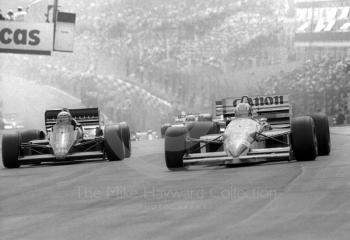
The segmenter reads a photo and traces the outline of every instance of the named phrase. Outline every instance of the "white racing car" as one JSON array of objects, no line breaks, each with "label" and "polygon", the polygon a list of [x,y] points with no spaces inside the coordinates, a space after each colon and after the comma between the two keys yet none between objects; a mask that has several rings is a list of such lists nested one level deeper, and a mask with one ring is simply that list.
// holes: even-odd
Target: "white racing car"
[{"label": "white racing car", "polygon": [[86,109],[72,109],[63,111],[57,110],[49,110],[45,112],[45,122],[46,132],[38,130],[10,131],[4,133],[2,141],[2,160],[5,168],[17,168],[24,164],[36,164],[44,162],[56,162],[95,159],[106,159],[106,157],[111,161],[120,160],[129,157],[131,153],[130,144],[130,132],[127,123],[120,123],[116,125],[104,126],[100,126],[99,110],[96,108],[88,108]]},{"label": "white racing car", "polygon": [[[220,125],[218,122],[196,122],[181,126],[174,126],[167,129],[165,139],[165,156],[166,166],[172,170],[198,164],[218,164],[227,165],[243,163],[290,160],[304,161],[315,160],[318,155],[329,155],[331,148],[328,118],[323,115],[301,116],[292,118],[291,106],[288,101],[288,96],[263,96],[251,97],[244,96],[240,98],[228,98],[216,102],[217,115],[222,117],[223,121]],[[246,108],[246,114],[240,114],[240,107]]]}]

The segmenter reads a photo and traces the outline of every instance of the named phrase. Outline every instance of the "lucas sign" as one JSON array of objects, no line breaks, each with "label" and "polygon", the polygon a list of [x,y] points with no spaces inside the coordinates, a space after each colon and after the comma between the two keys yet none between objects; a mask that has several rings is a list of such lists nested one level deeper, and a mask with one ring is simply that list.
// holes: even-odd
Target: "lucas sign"
[{"label": "lucas sign", "polygon": [[44,55],[50,55],[53,47],[53,37],[54,25],[51,23],[30,23],[22,22],[0,21],[0,52],[7,53],[33,54]]}]

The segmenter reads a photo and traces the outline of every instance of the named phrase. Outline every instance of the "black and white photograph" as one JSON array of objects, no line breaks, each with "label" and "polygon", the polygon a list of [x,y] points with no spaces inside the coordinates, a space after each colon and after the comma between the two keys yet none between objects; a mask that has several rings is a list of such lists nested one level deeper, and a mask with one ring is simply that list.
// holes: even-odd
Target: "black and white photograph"
[{"label": "black and white photograph", "polygon": [[186,240],[349,240],[350,233],[350,0],[0,0],[0,240],[7,240]]}]

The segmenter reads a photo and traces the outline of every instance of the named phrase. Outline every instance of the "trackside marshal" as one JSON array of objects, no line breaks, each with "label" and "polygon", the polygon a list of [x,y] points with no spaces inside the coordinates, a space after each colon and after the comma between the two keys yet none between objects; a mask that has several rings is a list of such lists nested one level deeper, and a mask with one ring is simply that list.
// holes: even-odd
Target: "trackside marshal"
[{"label": "trackside marshal", "polygon": [[53,37],[54,25],[51,23],[34,23],[2,21],[0,23],[0,52],[7,53],[31,54],[46,55],[50,55],[53,47]]}]

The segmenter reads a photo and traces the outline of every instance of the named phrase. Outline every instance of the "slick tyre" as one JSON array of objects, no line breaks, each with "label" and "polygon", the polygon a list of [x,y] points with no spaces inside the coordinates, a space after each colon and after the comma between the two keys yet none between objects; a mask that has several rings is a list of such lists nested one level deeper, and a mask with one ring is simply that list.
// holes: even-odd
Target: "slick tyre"
[{"label": "slick tyre", "polygon": [[120,125],[116,125],[112,126],[107,126],[105,129],[105,135],[104,133],[105,141],[105,152],[107,156],[107,158],[111,161],[119,161],[123,160],[125,155],[124,150],[124,146],[122,138],[122,129]]},{"label": "slick tyre", "polygon": [[101,127],[96,127],[95,129],[95,133],[96,137],[100,137],[103,136],[103,129],[102,131]]},{"label": "slick tyre", "polygon": [[130,130],[128,124],[125,122],[121,122],[120,125],[122,135],[122,139],[124,147],[124,150],[125,158],[129,158],[131,155],[131,145],[130,134]]},{"label": "slick tyre", "polygon": [[[187,124],[186,127],[189,133],[189,137],[191,138],[198,139],[203,136],[209,134],[213,134],[218,133],[218,129],[217,125],[213,122],[205,121],[201,122],[192,122]],[[190,145],[190,153],[200,153],[200,145],[199,143],[195,143]]]},{"label": "slick tyre", "polygon": [[315,126],[315,130],[317,139],[318,155],[321,156],[326,156],[330,154],[331,148],[330,132],[329,128],[329,124],[327,116],[322,114],[317,114],[319,115],[313,115],[311,116],[314,122]]},{"label": "slick tyre", "polygon": [[297,117],[292,120],[291,125],[291,138],[292,148],[296,161],[308,161],[315,160],[317,156],[317,139],[315,131],[315,126],[314,122],[312,118],[308,116],[301,117]]},{"label": "slick tyre", "polygon": [[176,127],[172,127],[168,128],[165,134],[165,141],[164,139],[165,147],[165,157],[166,165],[168,169],[173,170],[179,169],[184,167],[183,158],[183,157],[186,152],[186,137],[188,133],[187,129],[183,126],[174,126]]},{"label": "slick tyre", "polygon": [[35,140],[44,139],[45,137],[45,135],[43,131],[32,129],[34,130],[25,130],[21,132],[20,133],[20,142],[22,143],[26,143],[30,141]]},{"label": "slick tyre", "polygon": [[20,163],[18,159],[19,155],[20,139],[19,133],[17,132],[12,132],[10,133],[6,133],[3,135],[2,142],[2,156],[3,166],[6,168],[18,168],[20,167]]}]

